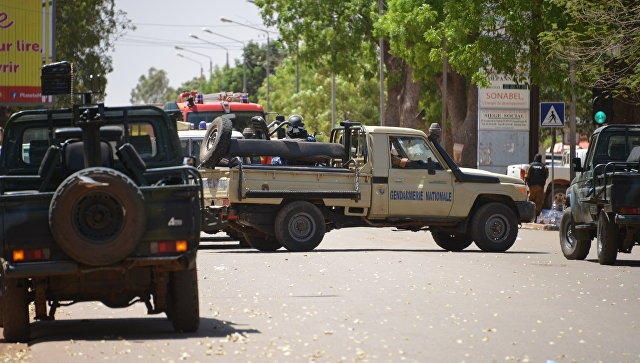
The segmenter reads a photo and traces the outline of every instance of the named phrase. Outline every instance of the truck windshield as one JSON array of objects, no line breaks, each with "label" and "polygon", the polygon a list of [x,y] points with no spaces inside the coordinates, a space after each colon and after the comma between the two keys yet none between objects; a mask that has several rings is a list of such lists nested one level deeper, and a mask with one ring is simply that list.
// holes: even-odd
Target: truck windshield
[{"label": "truck windshield", "polygon": [[626,161],[632,149],[636,146],[640,146],[640,130],[631,130],[627,131],[622,130],[601,134],[593,158],[593,166],[612,161]]},{"label": "truck windshield", "polygon": [[187,113],[187,121],[194,125],[193,129],[198,129],[198,126],[201,121],[208,123],[212,122],[215,118],[225,115],[232,120],[233,129],[240,132],[251,125],[251,117],[258,116],[265,117],[265,115],[258,111],[233,111],[230,115],[222,111],[194,111]]}]

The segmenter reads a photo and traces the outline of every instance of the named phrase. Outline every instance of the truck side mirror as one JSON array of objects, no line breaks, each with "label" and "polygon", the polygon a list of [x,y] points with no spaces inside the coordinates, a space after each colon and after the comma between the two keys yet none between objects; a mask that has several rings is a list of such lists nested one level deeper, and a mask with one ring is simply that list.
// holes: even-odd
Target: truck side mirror
[{"label": "truck side mirror", "polygon": [[576,158],[572,158],[572,162],[574,171],[576,172],[580,172],[584,171],[584,170],[581,164],[581,159],[578,157],[574,157]]},{"label": "truck side mirror", "polygon": [[436,171],[437,164],[434,162],[433,161],[431,157],[427,158],[427,169],[428,175],[435,175]]}]

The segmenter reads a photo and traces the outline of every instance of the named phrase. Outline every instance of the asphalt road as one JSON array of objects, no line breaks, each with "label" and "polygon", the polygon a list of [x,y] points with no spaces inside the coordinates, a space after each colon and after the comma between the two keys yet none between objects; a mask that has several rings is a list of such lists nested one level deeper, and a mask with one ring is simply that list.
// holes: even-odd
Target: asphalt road
[{"label": "asphalt road", "polygon": [[640,362],[640,246],[631,255],[620,254],[617,266],[599,266],[593,249],[585,261],[566,261],[559,250],[558,232],[521,229],[515,246],[506,253],[484,253],[472,246],[466,252],[450,253],[439,250],[428,233],[365,228],[331,231],[317,250],[309,253],[264,253],[240,248],[222,235],[208,236],[198,255],[200,295],[201,327],[197,334],[175,334],[164,315],[147,316],[143,305],[138,304],[126,309],[109,309],[98,303],[84,303],[58,309],[57,321],[32,323],[32,340],[29,345],[0,343],[4,360],[15,359],[37,362],[136,361],[185,362],[220,361],[246,362],[281,361],[368,361],[471,362],[512,361],[535,362]]}]

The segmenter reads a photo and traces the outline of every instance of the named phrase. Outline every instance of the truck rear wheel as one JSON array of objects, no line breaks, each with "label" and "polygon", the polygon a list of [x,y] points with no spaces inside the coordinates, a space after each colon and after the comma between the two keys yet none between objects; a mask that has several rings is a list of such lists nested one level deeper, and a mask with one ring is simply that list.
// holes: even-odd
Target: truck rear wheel
[{"label": "truck rear wheel", "polygon": [[28,340],[30,336],[29,314],[28,307],[29,302],[28,297],[28,291],[25,279],[17,279],[3,278],[3,290],[2,302],[3,306],[2,310],[3,316],[3,331],[4,337],[7,342],[24,342]]},{"label": "truck rear wheel", "polygon": [[518,227],[514,211],[504,204],[496,202],[492,202],[481,206],[475,213],[471,222],[471,236],[474,240],[476,245],[483,251],[488,252],[503,252],[509,249],[514,243],[517,237]]},{"label": "truck rear wheel", "polygon": [[325,234],[326,230],[323,213],[314,205],[305,201],[296,201],[288,204],[279,211],[276,217],[275,224],[275,233],[276,237],[288,251],[297,252],[304,252],[311,251],[319,245]]},{"label": "truck rear wheel", "polygon": [[431,231],[432,236],[434,240],[437,245],[445,250],[450,251],[461,251],[470,246],[473,241],[467,234],[457,233],[459,234],[437,231]]},{"label": "truck rear wheel", "polygon": [[201,146],[199,154],[202,166],[208,168],[212,168],[216,166],[222,158],[228,152],[232,131],[232,121],[229,119],[222,116],[216,118],[208,127]]},{"label": "truck rear wheel", "polygon": [[146,229],[146,215],[143,195],[134,182],[127,176],[113,169],[95,167],[81,170],[71,175],[58,187],[51,200],[49,211],[49,225],[54,238],[62,250],[70,257],[76,261],[87,265],[96,266],[108,265],[121,261],[132,253]]},{"label": "truck rear wheel", "polygon": [[597,252],[598,260],[601,265],[612,265],[616,262],[618,249],[618,242],[620,239],[620,233],[618,228],[612,220],[612,216],[604,211],[600,211],[597,224]]},{"label": "truck rear wheel", "polygon": [[196,266],[190,269],[172,272],[170,273],[169,280],[167,314],[176,332],[183,332],[188,333],[198,331],[200,319],[199,312],[199,299],[198,292],[197,271]]},{"label": "truck rear wheel", "polygon": [[591,239],[581,239],[579,234],[576,233],[575,229],[575,225],[571,208],[570,207],[565,210],[561,220],[559,237],[561,249],[566,259],[571,260],[584,260],[589,252],[591,244]]}]

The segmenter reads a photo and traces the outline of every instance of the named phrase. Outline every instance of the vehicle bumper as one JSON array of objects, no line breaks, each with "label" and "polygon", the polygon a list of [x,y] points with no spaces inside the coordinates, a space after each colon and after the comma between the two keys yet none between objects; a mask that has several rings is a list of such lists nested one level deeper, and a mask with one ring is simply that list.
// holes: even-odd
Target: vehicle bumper
[{"label": "vehicle bumper", "polygon": [[194,250],[182,254],[178,256],[156,256],[129,258],[119,263],[106,266],[88,266],[79,264],[73,261],[48,261],[13,263],[7,261],[3,261],[3,272],[6,277],[15,278],[45,277],[67,275],[76,275],[99,270],[120,271],[137,268],[151,268],[158,271],[175,271],[188,269],[195,266],[196,256],[196,251]]},{"label": "vehicle bumper", "polygon": [[535,203],[528,201],[519,201],[515,203],[518,213],[519,218],[519,222],[533,222],[535,219]]},{"label": "vehicle bumper", "polygon": [[616,214],[615,219],[615,224],[629,226],[640,226],[640,215],[618,214]]}]

